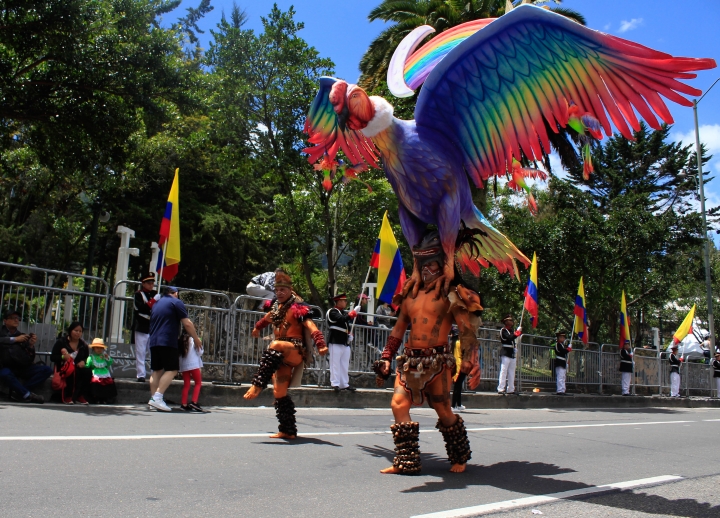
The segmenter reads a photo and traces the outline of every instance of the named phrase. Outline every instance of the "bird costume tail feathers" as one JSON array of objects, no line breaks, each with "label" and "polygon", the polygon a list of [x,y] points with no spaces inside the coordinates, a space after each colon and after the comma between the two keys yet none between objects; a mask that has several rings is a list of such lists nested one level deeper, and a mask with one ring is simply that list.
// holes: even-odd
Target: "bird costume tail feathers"
[{"label": "bird costume tail feathers", "polygon": [[456,244],[456,258],[463,271],[469,271],[478,277],[480,273],[480,266],[488,268],[490,264],[494,265],[500,273],[513,273],[519,281],[519,272],[517,267],[516,260],[528,267],[530,263],[529,259],[505,236],[494,227],[474,205],[472,210],[463,215],[463,227],[459,232]]}]

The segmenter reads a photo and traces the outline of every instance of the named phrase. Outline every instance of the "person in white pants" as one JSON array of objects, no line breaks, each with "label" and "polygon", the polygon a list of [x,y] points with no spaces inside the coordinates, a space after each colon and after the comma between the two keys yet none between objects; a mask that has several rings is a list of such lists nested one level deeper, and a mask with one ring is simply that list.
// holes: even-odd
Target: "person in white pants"
[{"label": "person in white pants", "polygon": [[566,344],[566,332],[563,330],[559,330],[556,334],[556,340],[553,345],[555,354],[555,363],[554,361],[556,380],[556,394],[564,396],[566,391],[567,354],[573,350],[570,344]]},{"label": "person in white pants", "polygon": [[349,363],[351,355],[351,348],[352,338],[350,334],[350,324],[356,316],[359,306],[349,313],[344,311],[347,306],[347,297],[344,293],[332,298],[335,306],[327,311],[326,318],[329,328],[329,333],[327,340],[330,359],[330,379],[331,387],[336,391],[345,390],[356,391],[349,383]]},{"label": "person in white pants", "polygon": [[720,398],[720,351],[715,353],[715,356],[711,364],[714,372],[713,375],[716,385],[717,392],[716,393],[716,397]]},{"label": "person in white pants", "polygon": [[133,325],[136,363],[136,374],[138,382],[145,382],[146,374],[146,360],[148,360],[150,355],[149,342],[149,333],[150,327],[151,309],[154,304],[161,296],[154,290],[155,282],[155,274],[151,272],[141,278],[141,287],[134,295],[134,318]]},{"label": "person in white pants", "polygon": [[669,362],[671,367],[670,376],[670,397],[680,397],[679,391],[681,378],[679,369],[683,360],[676,355],[678,347],[675,343],[671,348],[671,353],[669,358]]},{"label": "person in white pants", "polygon": [[508,314],[502,320],[505,326],[500,333],[500,340],[502,348],[501,367],[499,377],[499,383],[497,389],[498,394],[515,394],[515,386],[514,382],[516,369],[516,339],[523,332],[519,326],[517,330],[513,331],[514,321],[512,316]]},{"label": "person in white pants", "polygon": [[630,341],[626,340],[620,350],[620,364],[619,369],[621,373],[622,391],[622,396],[631,396],[630,392],[633,369],[633,363],[632,352],[630,352]]}]

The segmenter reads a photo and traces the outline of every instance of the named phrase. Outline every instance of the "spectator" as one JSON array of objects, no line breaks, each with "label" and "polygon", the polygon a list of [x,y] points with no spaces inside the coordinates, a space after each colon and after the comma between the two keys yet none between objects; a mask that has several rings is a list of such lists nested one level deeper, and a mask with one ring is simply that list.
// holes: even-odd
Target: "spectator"
[{"label": "spectator", "polygon": [[102,338],[95,338],[90,346],[91,351],[87,363],[88,368],[92,369],[92,376],[90,386],[90,393],[93,403],[105,404],[113,401],[117,395],[117,390],[109,369],[113,362],[113,360],[108,354]]},{"label": "spectator", "polygon": [[[202,375],[201,370],[203,366],[202,357],[203,349],[196,346],[194,340],[186,333],[182,333],[180,344],[180,363],[179,370],[183,378],[183,386],[181,398],[181,410],[188,412],[204,412],[198,403],[202,380]],[[191,378],[194,382],[193,397],[189,404],[188,400]]]},{"label": "spectator", "polygon": [[133,324],[136,364],[136,374],[138,382],[145,382],[146,372],[146,360],[149,356],[149,336],[151,308],[160,297],[154,289],[155,283],[155,274],[152,272],[141,278],[141,288],[134,294],[134,320]]},{"label": "spectator", "polygon": [[202,343],[196,332],[195,327],[188,317],[187,311],[182,301],[178,299],[178,289],[169,285],[162,288],[162,296],[153,307],[150,324],[150,334],[149,343],[151,351],[151,364],[152,374],[150,380],[150,389],[151,397],[148,404],[157,410],[169,412],[171,408],[164,402],[164,394],[179,370],[178,339],[181,324],[201,349]]},{"label": "spectator", "polygon": [[252,278],[246,289],[247,294],[251,296],[271,300],[275,297],[275,278],[276,272],[266,272]]},{"label": "spectator", "polygon": [[380,327],[393,328],[393,321],[389,318],[382,318],[385,317],[395,317],[396,313],[392,306],[386,302],[382,302],[380,306],[376,309],[376,315],[378,315],[377,322]]},{"label": "spectator", "polygon": [[[3,325],[0,329],[0,380],[9,387],[11,399],[22,402],[44,403],[44,398],[31,391],[38,387],[53,374],[53,368],[40,363],[34,365],[35,351],[34,346],[37,339],[36,335],[32,333],[28,334],[21,333],[18,328],[21,316],[19,312],[10,309],[4,316]],[[18,378],[26,379],[23,385]]]},{"label": "spectator", "polygon": [[50,358],[55,365],[56,372],[61,372],[65,362],[74,362],[72,374],[64,378],[65,387],[53,394],[53,399],[57,399],[66,404],[87,404],[88,385],[93,372],[86,365],[89,354],[88,344],[82,339],[83,327],[80,322],[72,322],[67,329],[67,334],[60,337],[53,346]]},{"label": "spectator", "polygon": [[356,307],[354,311],[358,313],[356,318],[354,320],[355,325],[369,326],[373,326],[369,322],[367,314],[367,307],[369,298],[366,294],[362,294],[357,297],[356,302]]}]

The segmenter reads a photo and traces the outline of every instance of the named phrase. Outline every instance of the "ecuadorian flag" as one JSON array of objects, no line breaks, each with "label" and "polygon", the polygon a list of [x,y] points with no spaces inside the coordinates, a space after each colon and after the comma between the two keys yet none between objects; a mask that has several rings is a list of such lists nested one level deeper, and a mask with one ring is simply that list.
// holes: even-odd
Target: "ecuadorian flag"
[{"label": "ecuadorian flag", "polygon": [[525,297],[524,308],[527,310],[531,317],[531,323],[533,328],[537,328],[538,318],[539,299],[538,295],[537,258],[534,251],[531,265],[530,276],[525,292]]},{"label": "ecuadorian flag", "polygon": [[629,319],[627,314],[626,297],[623,289],[621,297],[620,320],[620,347],[624,347],[625,341],[631,340],[630,335],[630,324]]},{"label": "ecuadorian flag", "polygon": [[578,290],[575,301],[574,312],[575,316],[574,325],[574,329],[580,339],[581,339],[582,343],[587,345],[589,341],[588,330],[588,324],[583,281],[583,278],[581,277]]},{"label": "ecuadorian flag", "polygon": [[378,269],[378,275],[377,298],[381,301],[391,304],[393,295],[400,292],[406,279],[405,272],[399,248],[388,219],[387,212],[384,215],[380,232],[371,260],[371,266]]},{"label": "ecuadorian flag", "polygon": [[693,329],[692,324],[693,324],[695,309],[696,311],[696,305],[693,306],[673,336],[673,343],[678,344],[690,333],[692,333]]},{"label": "ecuadorian flag", "polygon": [[162,270],[162,278],[169,282],[177,275],[179,263],[181,258],[180,251],[179,196],[179,168],[175,170],[174,179],[166,205],[165,211],[160,228],[160,240],[159,238],[160,252],[157,267],[158,271]]}]

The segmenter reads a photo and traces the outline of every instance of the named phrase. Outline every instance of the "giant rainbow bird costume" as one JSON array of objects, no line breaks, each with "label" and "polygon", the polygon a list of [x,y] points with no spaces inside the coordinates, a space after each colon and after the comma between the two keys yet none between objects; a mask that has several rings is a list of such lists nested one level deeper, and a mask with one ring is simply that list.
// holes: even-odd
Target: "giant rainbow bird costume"
[{"label": "giant rainbow bird costume", "polygon": [[[306,148],[311,163],[333,164],[340,149],[351,162],[353,175],[367,167],[382,167],[399,201],[399,216],[403,233],[411,247],[419,244],[429,224],[437,226],[446,258],[444,272],[446,289],[454,274],[455,260],[475,273],[492,263],[501,272],[517,272],[516,259],[528,266],[529,260],[479,212],[472,202],[468,176],[479,188],[492,176],[513,174],[514,186],[524,188],[523,169],[513,164],[524,159],[538,160],[551,151],[546,128],[573,127],[587,138],[612,134],[612,125],[628,140],[640,126],[636,112],[653,128],[660,129],[658,118],[667,123],[674,122],[661,96],[683,105],[692,106],[682,94],[699,96],[701,92],[679,81],[696,77],[693,71],[716,67],[715,60],[675,57],[617,37],[586,28],[562,16],[531,5],[521,5],[499,18],[469,22],[442,33],[415,50],[434,29],[426,25],[413,30],[396,49],[388,73],[388,85],[394,96],[409,96],[422,84],[413,121],[396,119],[391,105],[382,97],[369,97],[362,88],[334,78],[321,78],[319,91],[310,108],[305,127],[311,147]],[[473,236],[457,249],[459,236]],[[592,168],[586,164],[586,175]]]}]

